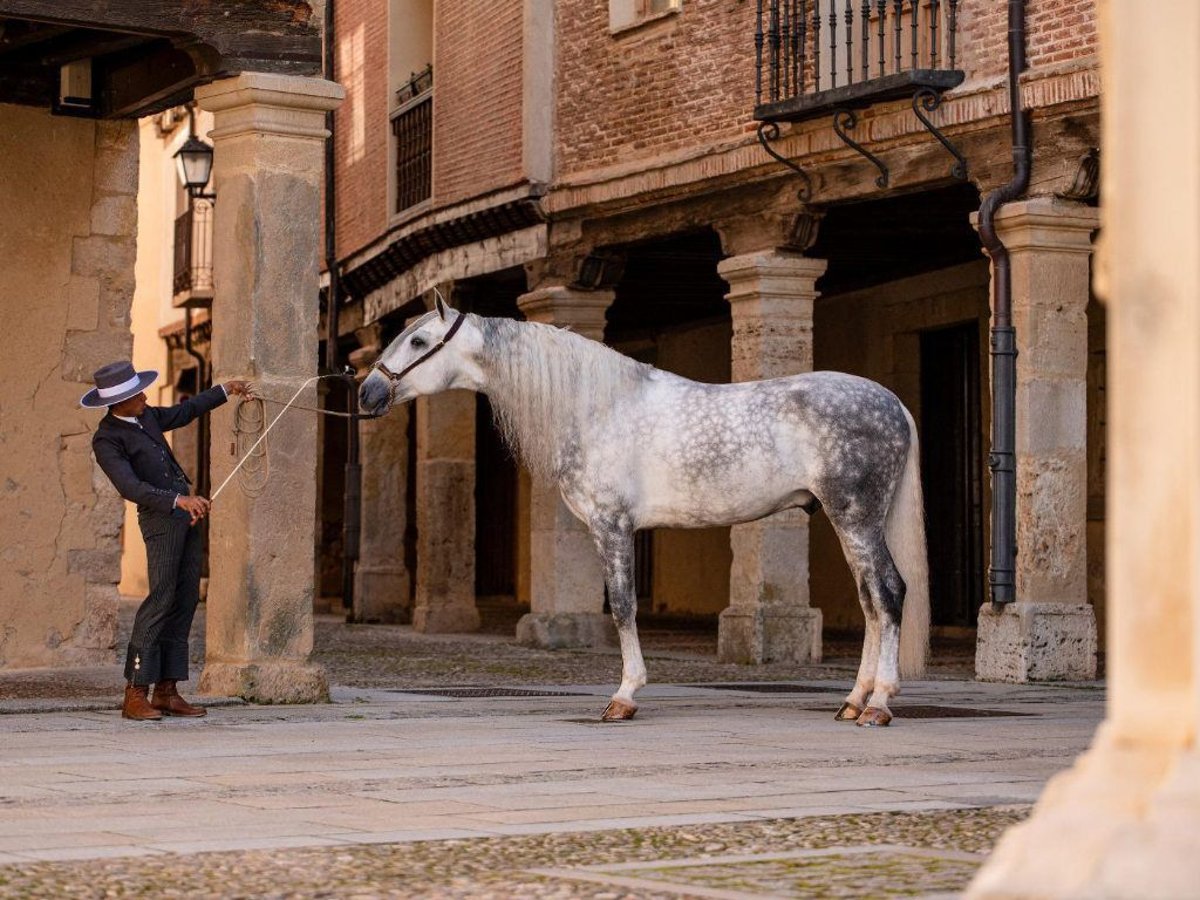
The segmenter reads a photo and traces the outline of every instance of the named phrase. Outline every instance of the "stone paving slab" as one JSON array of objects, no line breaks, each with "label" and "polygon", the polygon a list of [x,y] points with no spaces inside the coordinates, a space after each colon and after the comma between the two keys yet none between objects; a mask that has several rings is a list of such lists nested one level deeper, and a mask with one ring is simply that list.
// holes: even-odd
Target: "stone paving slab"
[{"label": "stone paving slab", "polygon": [[[832,720],[836,694],[758,694],[698,688],[649,690],[638,720],[603,726],[577,715],[607,688],[590,684],[568,686],[582,697],[429,699],[375,691],[323,706],[216,708],[204,720],[129,723],[108,712],[0,716],[0,852],[24,861],[62,852],[78,858],[150,851],[196,853],[245,846],[280,849],[383,840],[416,841],[435,835],[528,834],[690,825],[892,810],[938,810],[1032,802],[1051,773],[1064,767],[1084,748],[1103,711],[1102,694],[1088,690],[1039,690],[1040,704],[1014,687],[951,682],[924,682],[907,687],[908,703],[965,704],[991,709],[1021,708],[1033,715],[979,719],[898,719],[890,729],[866,730]],[[32,837],[33,843],[4,844],[4,838]]]}]

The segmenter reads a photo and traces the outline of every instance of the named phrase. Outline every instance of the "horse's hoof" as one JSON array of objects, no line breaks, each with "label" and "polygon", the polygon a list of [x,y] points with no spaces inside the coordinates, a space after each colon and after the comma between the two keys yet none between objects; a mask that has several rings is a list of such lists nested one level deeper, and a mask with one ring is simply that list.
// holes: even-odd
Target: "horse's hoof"
[{"label": "horse's hoof", "polygon": [[613,697],[601,716],[601,721],[619,721],[632,719],[635,715],[638,708],[636,704],[630,703]]},{"label": "horse's hoof", "polygon": [[855,721],[862,714],[863,710],[846,701],[841,707],[835,716],[835,721]]},{"label": "horse's hoof", "polygon": [[857,725],[865,727],[885,727],[889,725],[893,717],[888,710],[868,706],[855,721]]}]

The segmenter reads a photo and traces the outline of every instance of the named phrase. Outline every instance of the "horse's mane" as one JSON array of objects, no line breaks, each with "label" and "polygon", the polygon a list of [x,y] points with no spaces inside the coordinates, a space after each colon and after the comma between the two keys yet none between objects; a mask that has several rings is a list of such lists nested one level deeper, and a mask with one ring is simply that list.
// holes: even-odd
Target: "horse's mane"
[{"label": "horse's mane", "polygon": [[608,414],[621,396],[630,394],[651,369],[601,344],[560,328],[538,323],[480,317],[478,321],[483,338],[487,391],[497,424],[507,444],[534,476],[551,480],[559,475],[567,443],[577,438],[580,424]]}]

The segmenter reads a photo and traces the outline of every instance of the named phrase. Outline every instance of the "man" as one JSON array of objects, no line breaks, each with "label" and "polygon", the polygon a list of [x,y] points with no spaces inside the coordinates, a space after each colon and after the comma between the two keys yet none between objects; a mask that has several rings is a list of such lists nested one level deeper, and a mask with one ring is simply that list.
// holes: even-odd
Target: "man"
[{"label": "man", "polygon": [[[184,426],[225,402],[230,394],[253,396],[249,382],[237,380],[216,386],[172,407],[148,407],[145,389],[158,377],[155,371],[137,372],[129,361],[109,364],[94,372],[95,387],[80,400],[83,407],[108,408],[92,439],[96,460],[122,497],[137,504],[139,526],[146,544],[150,592],[137,611],[125,663],[125,688],[122,717],[143,722],[169,716],[204,716],[207,710],[187,703],[177,692],[177,682],[188,680],[188,638],[199,594],[202,554],[201,532],[194,526],[208,513],[209,501],[190,493],[190,482],[163,436],[163,432]],[[149,695],[149,685],[154,684],[153,700]]]}]

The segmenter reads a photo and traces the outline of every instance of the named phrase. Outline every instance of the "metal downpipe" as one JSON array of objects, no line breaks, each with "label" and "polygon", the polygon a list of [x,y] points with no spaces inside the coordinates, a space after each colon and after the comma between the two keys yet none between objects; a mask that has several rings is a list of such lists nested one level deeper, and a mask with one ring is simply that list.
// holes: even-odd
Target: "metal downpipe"
[{"label": "metal downpipe", "polygon": [[[361,466],[359,460],[359,424],[357,398],[357,384],[351,373],[341,380],[347,391],[348,400],[347,409],[351,414],[347,419],[347,457],[344,473],[342,600],[348,622],[359,621],[354,592],[354,575],[359,554],[361,507]],[[325,258],[329,279],[326,324],[326,368],[331,373],[339,371],[338,339],[341,296],[336,236],[336,187],[335,114],[331,110],[326,116],[326,126],[330,136],[326,140],[324,159],[324,220]],[[326,0],[324,24],[325,79],[335,81],[334,53],[335,29],[334,0]]]},{"label": "metal downpipe", "polygon": [[1025,0],[1008,0],[1009,97],[1012,132],[1013,176],[1009,182],[987,196],[981,204],[979,219],[979,234],[993,266],[993,311],[991,331],[993,425],[989,465],[992,475],[992,526],[989,577],[990,601],[1000,606],[1015,601],[1016,537],[1016,487],[1015,428],[1016,408],[1016,339],[1012,319],[1011,264],[1007,249],[994,230],[994,217],[999,207],[1019,197],[1028,187],[1031,163],[1028,114],[1022,109],[1019,76],[1025,68]]}]

